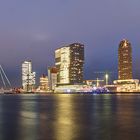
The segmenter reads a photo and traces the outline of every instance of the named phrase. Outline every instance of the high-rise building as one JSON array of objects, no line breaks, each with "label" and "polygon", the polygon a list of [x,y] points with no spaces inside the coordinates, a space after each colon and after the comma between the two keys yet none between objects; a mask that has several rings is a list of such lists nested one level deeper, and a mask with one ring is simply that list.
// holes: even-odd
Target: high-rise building
[{"label": "high-rise building", "polygon": [[24,61],[22,64],[22,86],[24,91],[29,92],[33,91],[35,84],[35,72],[32,72],[32,62],[30,61]]},{"label": "high-rise building", "polygon": [[48,81],[48,77],[43,74],[40,78],[40,90],[47,91],[49,88]]},{"label": "high-rise building", "polygon": [[55,67],[49,67],[48,70],[48,75],[49,89],[51,90],[55,90],[55,89],[57,82],[57,68]]},{"label": "high-rise building", "polygon": [[58,70],[57,79],[57,84],[60,85],[71,84],[69,85],[75,84],[79,84],[83,83],[83,74],[84,58],[84,45],[79,43],[74,43],[63,47],[56,50],[55,51],[55,64]]},{"label": "high-rise building", "polygon": [[118,78],[119,80],[123,80],[132,79],[132,52],[131,43],[127,40],[125,39],[121,41],[119,45],[118,52]]}]

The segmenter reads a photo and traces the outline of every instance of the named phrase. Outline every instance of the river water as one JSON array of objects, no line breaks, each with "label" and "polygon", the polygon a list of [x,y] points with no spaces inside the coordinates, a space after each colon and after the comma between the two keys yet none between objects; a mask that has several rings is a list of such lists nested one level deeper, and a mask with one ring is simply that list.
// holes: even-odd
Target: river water
[{"label": "river water", "polygon": [[84,95],[72,94],[38,95],[29,95],[26,94],[22,95],[0,95],[0,140],[140,140],[140,95]]}]

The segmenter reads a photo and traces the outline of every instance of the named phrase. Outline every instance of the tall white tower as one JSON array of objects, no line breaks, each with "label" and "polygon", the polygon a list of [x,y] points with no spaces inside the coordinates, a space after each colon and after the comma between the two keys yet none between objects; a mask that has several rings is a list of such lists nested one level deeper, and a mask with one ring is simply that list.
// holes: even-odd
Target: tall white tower
[{"label": "tall white tower", "polygon": [[35,72],[32,72],[32,62],[30,61],[24,61],[22,64],[22,82],[23,90],[27,92],[29,92],[33,91],[35,84]]}]

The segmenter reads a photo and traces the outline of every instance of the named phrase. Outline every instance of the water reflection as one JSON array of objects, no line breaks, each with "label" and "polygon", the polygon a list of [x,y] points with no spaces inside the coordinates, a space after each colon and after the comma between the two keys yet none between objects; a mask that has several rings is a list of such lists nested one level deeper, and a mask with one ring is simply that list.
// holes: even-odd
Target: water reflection
[{"label": "water reflection", "polygon": [[49,95],[45,96],[40,96],[39,99],[39,139],[42,140],[51,140],[55,139],[55,131],[56,117],[57,115],[56,114],[57,104],[58,100],[57,102],[57,97],[52,95]]},{"label": "water reflection", "polygon": [[61,95],[61,97],[59,96],[57,96],[57,102],[56,117],[56,121],[54,126],[55,128],[55,139],[58,140],[66,139],[67,140],[70,138],[72,139],[74,137],[74,133],[76,133],[76,123],[74,119],[75,115],[75,113],[73,107],[75,106],[73,100],[73,96],[69,95]]},{"label": "water reflection", "polygon": [[16,140],[18,136],[18,134],[20,130],[18,123],[19,125],[19,113],[20,105],[19,98],[21,97],[15,96],[17,97],[12,96],[14,97],[6,96],[1,96],[0,99],[1,103],[0,106],[1,110],[0,115],[1,116],[0,119],[0,124],[1,128],[0,135],[2,140],[9,140],[11,138]]},{"label": "water reflection", "polygon": [[[135,139],[137,138],[137,134],[139,133],[137,130],[137,124],[139,121],[137,117],[134,116],[139,112],[136,111],[138,111],[135,106],[137,100],[137,96],[117,96],[117,101],[118,101],[115,121],[116,121],[116,130],[118,134],[117,136],[116,134],[116,139],[121,139],[122,136],[123,138],[128,140]],[[115,133],[114,134],[115,136]]]},{"label": "water reflection", "polygon": [[18,139],[23,140],[28,140],[26,139],[33,140],[38,140],[38,132],[39,128],[38,130],[39,122],[39,117],[38,100],[38,96],[28,96],[23,95],[19,97],[21,98],[20,99],[21,105],[19,110],[20,116],[19,118],[20,124],[19,123],[20,131],[18,134]]},{"label": "water reflection", "polygon": [[139,123],[140,113],[139,109],[140,105],[140,96],[127,96],[105,95],[65,95],[62,94],[58,95],[24,95],[14,96],[0,95],[0,140],[93,140],[119,140],[123,139],[132,140],[139,139],[140,135],[140,121]]}]

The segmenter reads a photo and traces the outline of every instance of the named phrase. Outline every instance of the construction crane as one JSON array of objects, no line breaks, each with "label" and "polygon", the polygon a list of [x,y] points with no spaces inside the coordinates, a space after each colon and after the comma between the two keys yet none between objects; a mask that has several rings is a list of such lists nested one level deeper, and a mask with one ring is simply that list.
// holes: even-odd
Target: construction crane
[{"label": "construction crane", "polygon": [[98,77],[96,80],[85,80],[88,81],[90,83],[96,82],[96,87],[99,87],[100,83],[100,82],[104,82],[104,80],[100,80]]},{"label": "construction crane", "polygon": [[114,75],[118,72],[114,71],[95,71],[93,72],[96,78],[97,77],[102,77],[103,78],[104,76],[105,80],[105,84],[108,85],[109,83],[109,78],[111,81],[111,77],[113,76],[110,76],[114,74]]},{"label": "construction crane", "polygon": [[111,74],[118,73],[115,71],[95,71],[92,73],[97,74],[107,74],[105,73]]}]

